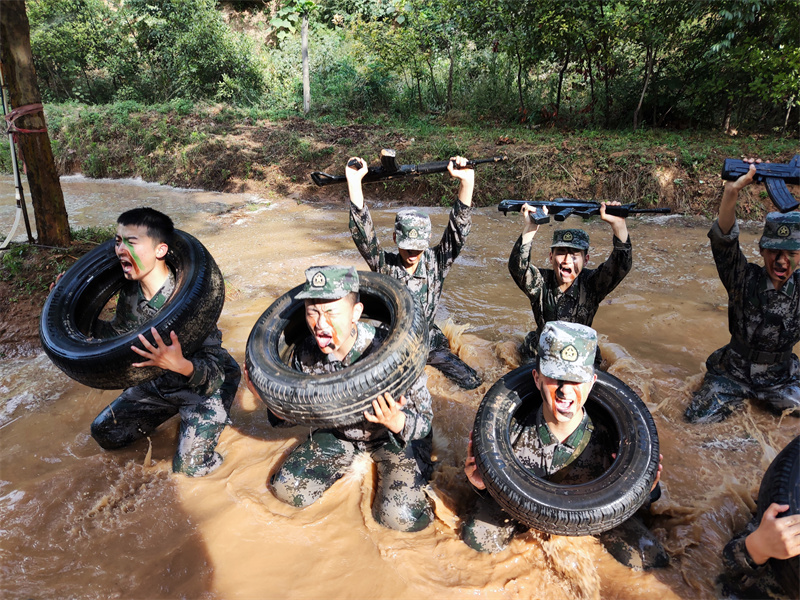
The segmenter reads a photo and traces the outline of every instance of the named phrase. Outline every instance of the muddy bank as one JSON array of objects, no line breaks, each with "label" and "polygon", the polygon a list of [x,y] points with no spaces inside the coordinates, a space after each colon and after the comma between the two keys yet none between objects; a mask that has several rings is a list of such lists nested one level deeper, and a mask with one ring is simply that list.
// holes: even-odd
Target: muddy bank
[{"label": "muddy bank", "polygon": [[[664,206],[690,214],[712,214],[721,195],[719,175],[724,157],[756,156],[784,162],[798,152],[798,140],[758,135],[735,137],[709,132],[680,131],[606,132],[563,132],[552,129],[531,129],[516,124],[457,122],[435,117],[409,122],[333,123],[297,118],[270,120],[254,112],[222,106],[197,106],[191,114],[157,111],[137,112],[123,104],[107,106],[52,105],[45,108],[60,174],[81,173],[90,177],[142,177],[145,181],[215,191],[275,194],[306,202],[342,202],[346,193],[344,186],[315,187],[308,175],[317,170],[341,175],[348,156],[359,155],[376,165],[380,148],[396,148],[401,164],[437,161],[458,153],[473,158],[507,154],[510,160],[503,166],[481,168],[475,199],[477,206],[495,204],[504,198],[543,199],[555,197],[595,198]],[[456,188],[445,174],[375,185],[383,201],[434,206],[450,204]],[[741,213],[757,218],[771,205],[760,189],[743,194]]]}]

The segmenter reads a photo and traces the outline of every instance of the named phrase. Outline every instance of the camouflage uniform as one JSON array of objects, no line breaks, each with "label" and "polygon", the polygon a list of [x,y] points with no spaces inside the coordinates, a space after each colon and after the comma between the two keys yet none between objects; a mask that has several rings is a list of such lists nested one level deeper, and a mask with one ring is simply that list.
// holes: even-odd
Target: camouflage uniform
[{"label": "camouflage uniform", "polygon": [[[428,526],[432,520],[432,511],[424,490],[431,473],[432,408],[430,395],[426,386],[427,378],[424,374],[405,395],[406,403],[402,409],[406,418],[403,430],[396,435],[382,425],[364,421],[354,425],[312,430],[309,438],[294,449],[271,479],[270,484],[277,498],[296,507],[305,507],[317,501],[328,488],[346,473],[357,453],[368,452],[378,468],[378,487],[372,508],[375,521],[387,527],[402,531],[418,531]],[[300,343],[291,356],[292,367],[309,375],[329,373],[342,370],[375,351],[385,340],[389,330],[384,326],[377,327],[358,321],[356,343],[342,361],[320,351],[312,335]],[[289,422],[279,420],[273,416],[271,420],[275,425],[292,426]],[[315,274],[309,268],[307,276],[311,285]]]},{"label": "camouflage uniform", "polygon": [[[194,373],[188,378],[175,372],[167,372],[153,380],[127,389],[97,416],[91,426],[92,437],[105,449],[120,448],[150,434],[161,424],[176,414],[181,414],[178,448],[173,459],[173,471],[191,476],[201,476],[211,472],[222,463],[222,458],[215,450],[220,435],[229,420],[229,413],[240,379],[240,367],[221,345],[222,333],[216,328],[204,341],[202,347],[187,358],[194,365]],[[163,306],[174,291],[175,281],[172,272],[160,290],[148,302],[143,296],[139,283],[135,281],[126,282],[120,293],[114,318],[110,322],[97,321],[93,329],[93,335],[104,338],[118,336],[130,331],[151,319]]]},{"label": "camouflage uniform", "polygon": [[[600,476],[610,468],[614,436],[604,427],[595,426],[585,409],[581,421],[575,430],[561,443],[551,431],[545,419],[542,405],[534,413],[529,406],[523,406],[512,418],[509,425],[509,435],[514,453],[522,466],[535,476],[562,485],[573,485],[588,482]],[[543,358],[540,362],[540,374],[563,381],[584,382],[591,380],[594,374],[593,364],[596,348],[596,333],[592,329],[578,324],[560,322],[545,324],[538,351]],[[472,548],[481,552],[498,552],[506,548],[515,533],[524,531],[527,527],[508,515],[486,491],[479,491],[474,508],[462,527],[462,539]],[[637,514],[615,528],[600,535],[600,541],[616,559],[632,568],[647,569],[668,565],[668,556],[659,542],[647,528]],[[648,503],[640,510],[647,512],[649,504],[660,497],[660,488],[656,487]]]},{"label": "camouflage uniform", "polygon": [[[596,269],[583,269],[566,291],[560,291],[555,272],[551,269],[538,268],[530,264],[531,243],[523,245],[521,235],[512,250],[508,265],[511,276],[530,301],[537,329],[528,333],[522,345],[521,352],[523,360],[530,361],[535,358],[539,334],[546,322],[561,320],[590,326],[602,300],[623,280],[632,267],[632,246],[629,238],[625,243],[613,236],[613,250],[607,260]],[[555,230],[551,247],[570,247],[589,251],[589,236],[580,229]]]},{"label": "camouflage uniform", "polygon": [[[722,421],[742,405],[745,398],[755,398],[777,413],[795,407],[794,416],[800,416],[800,362],[791,350],[800,339],[800,270],[796,270],[780,290],[775,289],[764,267],[748,262],[740,249],[738,224],[734,224],[729,234],[723,235],[716,221],[708,234],[719,277],[728,293],[728,326],[732,338],[730,343],[714,352],[706,362],[707,372],[700,388],[695,394],[685,414],[686,419],[694,423]],[[768,247],[770,230],[790,216],[770,213],[761,246]],[[800,213],[790,213],[795,221],[800,221]],[[796,230],[795,235],[800,238],[800,230]]]},{"label": "camouflage uniform", "polygon": [[383,273],[403,282],[423,308],[430,330],[428,363],[441,371],[448,377],[466,389],[474,389],[482,382],[476,372],[452,353],[447,338],[434,322],[446,275],[459,254],[471,229],[472,208],[457,200],[450,215],[448,225],[438,245],[429,248],[431,225],[428,216],[418,211],[408,210],[398,213],[395,228],[398,246],[409,250],[424,250],[414,274],[409,274],[403,266],[399,252],[389,252],[382,249],[375,232],[369,211],[366,205],[360,210],[350,202],[350,230],[356,246],[372,271]]},{"label": "camouflage uniform", "polygon": [[[722,556],[725,572],[719,579],[722,587],[722,597],[749,598],[775,598],[786,597],[795,598],[800,597],[800,591],[797,587],[800,557],[794,557],[795,568],[785,570],[794,572],[794,580],[781,579],[773,566],[787,562],[776,559],[770,559],[762,565],[756,564],[747,549],[745,539],[758,528],[761,518],[771,502],[775,500],[772,493],[774,467],[786,457],[788,453],[797,453],[800,448],[800,436],[791,441],[773,461],[765,474],[760,487],[757,513],[744,529],[730,540],[723,550]],[[800,482],[795,480],[787,482],[790,486],[799,486]],[[786,493],[792,493],[787,488]]]}]

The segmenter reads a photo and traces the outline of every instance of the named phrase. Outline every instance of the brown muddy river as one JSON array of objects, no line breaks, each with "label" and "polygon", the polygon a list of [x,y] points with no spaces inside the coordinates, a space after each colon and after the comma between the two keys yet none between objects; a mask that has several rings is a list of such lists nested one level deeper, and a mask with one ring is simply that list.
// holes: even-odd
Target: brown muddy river
[{"label": "brown muddy river", "polygon": [[[226,457],[223,466],[210,476],[194,480],[170,473],[178,421],[169,421],[151,438],[121,451],[102,451],[88,434],[91,421],[118,393],[84,388],[58,371],[44,355],[0,361],[0,594],[5,598],[138,598],[279,599],[344,598],[406,599],[441,598],[541,599],[564,598],[713,598],[723,544],[749,520],[760,478],[770,461],[800,430],[798,419],[781,419],[752,406],[719,425],[689,425],[681,419],[692,390],[699,385],[706,356],[728,341],[726,297],[715,272],[707,238],[708,221],[684,218],[628,219],[634,251],[634,270],[601,306],[594,323],[610,370],[641,394],[655,417],[664,458],[663,497],[654,506],[653,528],[670,553],[672,566],[658,572],[636,573],[618,564],[596,540],[529,534],[518,537],[505,552],[493,556],[474,553],[457,538],[459,518],[470,492],[461,469],[475,410],[489,385],[517,364],[513,346],[533,324],[529,303],[508,275],[506,260],[521,228],[517,214],[505,217],[492,207],[477,209],[467,246],[448,277],[439,314],[441,324],[451,319],[461,357],[481,371],[486,383],[474,392],[460,390],[428,366],[434,408],[436,524],[419,533],[397,533],[374,523],[369,508],[374,481],[372,466],[364,460],[311,507],[300,510],[281,504],[266,488],[267,477],[308,430],[271,430],[263,408],[242,385],[218,450]],[[185,191],[132,182],[93,181],[71,176],[63,180],[72,227],[113,223],[120,211],[149,204],[173,216],[177,226],[200,238],[215,257],[230,286],[220,324],[226,349],[242,364],[247,337],[256,319],[278,295],[303,281],[303,269],[314,264],[350,264],[366,269],[348,234],[346,206],[303,206],[293,199]],[[599,221],[585,225],[593,240],[589,267],[605,259],[611,247],[611,230]],[[380,205],[369,187],[366,195],[382,240],[390,244],[395,208]],[[0,179],[0,226],[5,234],[13,222],[13,188],[7,176]],[[758,224],[743,227],[743,247],[751,260],[757,260]],[[545,262],[553,224],[543,226],[534,247],[537,265]],[[449,214],[445,209],[430,209],[435,235],[440,234]]]}]

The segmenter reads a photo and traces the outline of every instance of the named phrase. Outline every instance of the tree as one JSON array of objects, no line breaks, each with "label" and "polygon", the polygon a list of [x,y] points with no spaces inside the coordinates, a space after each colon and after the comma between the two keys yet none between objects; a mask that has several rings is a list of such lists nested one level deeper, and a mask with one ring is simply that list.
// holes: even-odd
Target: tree
[{"label": "tree", "polygon": [[311,0],[294,0],[282,8],[269,23],[278,30],[277,36],[280,41],[288,35],[296,33],[296,21],[301,20],[301,46],[303,93],[303,110],[306,115],[310,110],[310,71],[308,51],[308,31],[310,14],[319,7]]},{"label": "tree", "polygon": [[69,225],[63,195],[55,165],[49,137],[46,127],[30,44],[30,31],[24,0],[3,0],[0,4],[0,58],[7,73],[11,105],[16,109],[30,108],[31,112],[20,116],[15,123],[17,128],[31,131],[18,136],[20,150],[27,169],[28,182],[32,200],[39,244],[66,247],[70,242]]}]

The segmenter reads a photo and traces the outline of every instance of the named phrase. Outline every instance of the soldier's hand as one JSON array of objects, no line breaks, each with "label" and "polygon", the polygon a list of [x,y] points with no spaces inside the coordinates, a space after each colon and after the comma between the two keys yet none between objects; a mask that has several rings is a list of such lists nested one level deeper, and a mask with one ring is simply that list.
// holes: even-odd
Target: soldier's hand
[{"label": "soldier's hand", "polygon": [[789,505],[780,505],[772,502],[764,513],[757,529],[746,538],[745,543],[748,551],[756,564],[763,564],[770,558],[775,558],[783,560],[795,557],[800,555],[800,515],[794,515],[783,517],[777,516],[789,509]]},{"label": "soldier's hand", "polygon": [[725,188],[727,188],[739,191],[751,183],[752,183],[756,173],[756,164],[762,163],[762,159],[756,159],[748,158],[742,160],[745,162],[750,163],[750,167],[747,173],[741,176],[735,181],[725,181]]},{"label": "soldier's hand", "polygon": [[659,454],[659,462],[657,471],[655,479],[650,491],[652,492],[656,487],[659,484],[663,468],[661,462],[663,459],[663,455]]},{"label": "soldier's hand", "polygon": [[63,272],[58,274],[55,281],[51,283],[49,287],[49,291],[52,291],[53,289],[64,275],[64,273]]},{"label": "soldier's hand", "polygon": [[[462,180],[465,183],[474,183],[474,168],[465,168],[468,161],[466,158],[459,156],[455,156],[450,158],[447,168],[452,177]],[[456,168],[457,166],[461,168]]]},{"label": "soldier's hand", "polygon": [[476,489],[484,490],[486,487],[480,474],[478,471],[472,448],[472,431],[470,434],[467,451],[467,456],[465,463],[464,470],[468,480]]},{"label": "soldier's hand", "polygon": [[[368,171],[368,165],[364,159],[357,157],[351,157],[348,161],[346,166],[345,173],[348,183],[354,182],[359,184]],[[349,166],[354,163],[355,163],[355,166]]]},{"label": "soldier's hand", "polygon": [[[520,212],[522,217],[524,228],[523,233],[532,232],[538,232],[539,225],[533,221],[533,216],[538,209],[526,203],[522,205]],[[540,208],[545,215],[549,214],[548,208],[545,206]]]},{"label": "soldier's hand", "polygon": [[405,396],[401,396],[396,402],[391,395],[387,392],[375,398],[372,403],[374,414],[365,411],[364,416],[367,421],[382,425],[394,433],[399,434],[405,426],[406,416],[402,411],[402,407],[406,404],[406,400]]},{"label": "soldier's hand", "polygon": [[141,333],[138,337],[145,349],[141,349],[135,346],[131,346],[132,350],[148,360],[138,363],[133,363],[132,366],[139,368],[153,366],[172,371],[190,377],[194,371],[194,365],[183,356],[181,346],[177,335],[174,331],[170,332],[171,345],[166,345],[156,329],[151,326],[151,332],[156,345],[151,344]]},{"label": "soldier's hand", "polygon": [[627,226],[625,218],[608,214],[606,212],[606,206],[621,206],[620,201],[613,201],[609,202],[601,202],[600,211],[601,220],[610,224],[614,234],[621,242],[626,242],[628,238]]}]

